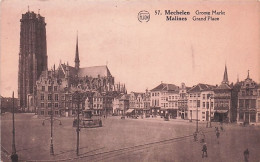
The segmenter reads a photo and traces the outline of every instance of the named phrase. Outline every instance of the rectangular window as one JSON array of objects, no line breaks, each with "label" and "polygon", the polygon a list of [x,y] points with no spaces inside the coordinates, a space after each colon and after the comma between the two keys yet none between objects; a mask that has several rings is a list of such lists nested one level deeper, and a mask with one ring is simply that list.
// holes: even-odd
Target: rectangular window
[{"label": "rectangular window", "polygon": [[55,107],[58,108],[59,106],[59,104],[57,103],[55,103]]},{"label": "rectangular window", "polygon": [[207,102],[207,110],[209,107],[209,102]]},{"label": "rectangular window", "polygon": [[239,121],[243,121],[244,117],[244,113],[239,113]]},{"label": "rectangular window", "polygon": [[203,94],[203,99],[205,99],[205,94]]},{"label": "rectangular window", "polygon": [[42,86],[42,91],[45,91],[45,86]]},{"label": "rectangular window", "polygon": [[55,101],[58,101],[59,99],[59,95],[57,94],[55,94]]},{"label": "rectangular window", "polygon": [[239,102],[239,107],[242,108],[244,107],[244,100],[240,99]]},{"label": "rectangular window", "polygon": [[56,92],[58,88],[56,87],[58,86],[54,86],[54,91]]},{"label": "rectangular window", "polygon": [[41,115],[44,115],[44,111],[41,111]]},{"label": "rectangular window", "polygon": [[213,102],[211,102],[211,108],[213,108]]},{"label": "rectangular window", "polygon": [[44,108],[44,103],[41,103],[41,107]]},{"label": "rectangular window", "polygon": [[48,92],[51,92],[52,90],[52,86],[48,86]]},{"label": "rectangular window", "polygon": [[51,115],[51,111],[48,111],[48,115]]},{"label": "rectangular window", "polygon": [[203,108],[205,108],[205,102],[203,102]]},{"label": "rectangular window", "polygon": [[55,111],[55,115],[59,115],[59,111]]},{"label": "rectangular window", "polygon": [[250,113],[250,121],[252,122],[256,122],[256,113]]},{"label": "rectangular window", "polygon": [[197,107],[200,107],[200,100],[197,100]]},{"label": "rectangular window", "polygon": [[48,107],[51,107],[53,105],[50,103],[48,103]]},{"label": "rectangular window", "polygon": [[250,108],[256,108],[256,100],[252,99],[250,101],[251,106],[250,104]]},{"label": "rectangular window", "polygon": [[44,94],[41,94],[41,99],[43,102],[44,98]]},{"label": "rectangular window", "polygon": [[52,100],[52,94],[48,94],[48,100]]},{"label": "rectangular window", "polygon": [[249,99],[246,99],[245,102],[245,108],[248,109],[249,107]]}]

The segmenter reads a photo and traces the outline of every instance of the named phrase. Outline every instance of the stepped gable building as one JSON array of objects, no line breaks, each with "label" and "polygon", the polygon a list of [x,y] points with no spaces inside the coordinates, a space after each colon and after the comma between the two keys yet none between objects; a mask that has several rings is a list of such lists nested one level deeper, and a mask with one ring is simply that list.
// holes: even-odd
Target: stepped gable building
[{"label": "stepped gable building", "polygon": [[238,94],[238,99],[237,118],[237,123],[240,124],[246,124],[259,125],[260,123],[260,85],[258,84],[250,78],[249,74],[249,70],[248,72],[248,75],[246,79],[245,80],[241,82],[241,86],[240,90]]},{"label": "stepped gable building", "polygon": [[179,91],[178,107],[179,118],[180,117],[182,119],[188,119],[188,96],[187,92],[190,88],[191,87],[186,87],[185,83],[182,83],[180,88]]},{"label": "stepped gable building", "polygon": [[126,113],[129,109],[129,104],[130,94],[122,94],[118,95],[118,96],[114,98],[113,103],[113,114],[116,115],[125,115]]},{"label": "stepped gable building", "polygon": [[78,46],[78,38],[77,36],[76,47],[75,60],[75,65],[74,67],[64,63],[60,63],[57,69],[55,69],[55,64],[50,71],[47,69],[43,71],[40,77],[37,82],[37,97],[35,98],[37,111],[39,115],[43,115],[45,116],[50,115],[52,107],[54,110],[54,115],[59,116],[73,116],[75,113],[76,104],[73,102],[72,97],[75,91],[80,91],[84,96],[84,102],[80,103],[80,110],[89,109],[93,110],[93,114],[100,115],[106,114],[107,115],[112,114],[113,108],[112,102],[114,97],[118,96],[119,94],[123,94],[127,93],[126,89],[124,84],[115,84],[114,78],[111,74],[107,66],[80,67],[79,51]]},{"label": "stepped gable building", "polygon": [[231,118],[232,112],[232,101],[231,103],[232,88],[229,84],[228,77],[227,68],[225,64],[225,69],[224,73],[223,80],[220,85],[215,88],[214,91],[214,111],[215,109],[214,115],[214,119],[215,121],[224,122],[230,122],[232,117]]},{"label": "stepped gable building", "polygon": [[177,110],[178,112],[178,107],[179,91],[179,87],[173,84],[170,84],[162,83],[159,85],[151,90],[151,99],[150,106],[152,115],[155,116],[159,115],[164,116],[169,116],[172,118],[176,118],[178,115]]},{"label": "stepped gable building", "polygon": [[18,92],[19,106],[24,110],[35,111],[29,109],[29,106],[33,106],[34,101],[32,96],[36,95],[36,82],[39,78],[42,72],[47,69],[47,57],[46,34],[46,27],[45,18],[40,15],[29,11],[24,14],[22,14],[22,18],[20,20],[21,24],[20,25],[20,42],[19,61],[18,84]]},{"label": "stepped gable building", "polygon": [[188,109],[189,113],[188,114],[188,118],[191,120],[196,120],[198,119],[200,121],[209,121],[209,114],[211,114],[211,119],[214,115],[214,91],[213,91],[216,87],[212,85],[198,83],[195,87],[194,85],[187,93],[188,93]]}]

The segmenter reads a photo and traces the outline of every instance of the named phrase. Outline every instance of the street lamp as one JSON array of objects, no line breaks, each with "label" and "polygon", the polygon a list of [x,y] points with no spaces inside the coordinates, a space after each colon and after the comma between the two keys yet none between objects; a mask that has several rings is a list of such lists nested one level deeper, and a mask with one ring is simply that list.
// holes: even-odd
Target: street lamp
[{"label": "street lamp", "polygon": [[53,139],[53,123],[55,120],[60,122],[59,125],[62,125],[61,121],[58,119],[53,118],[53,83],[54,85],[53,80],[52,76],[50,80],[51,82],[51,90],[50,88],[51,94],[51,114],[50,112],[51,117],[43,120],[42,123],[43,127],[45,125],[44,121],[46,120],[50,120],[51,124],[51,133],[50,137],[51,135],[50,151],[50,155],[54,155]]},{"label": "street lamp", "polygon": [[210,105],[209,106],[210,108],[209,115],[210,113],[209,118],[210,116],[209,121],[209,126],[211,129],[211,100],[213,97],[212,93],[210,96]]},{"label": "street lamp", "polygon": [[79,153],[79,134],[80,130],[79,123],[80,122],[79,117],[80,109],[79,111],[80,103],[82,103],[84,100],[84,95],[78,92],[79,91],[74,91],[76,92],[73,94],[73,101],[75,101],[77,105],[77,130],[76,128],[77,136],[77,145],[76,152],[78,157]]},{"label": "street lamp", "polygon": [[13,128],[12,135],[13,133],[12,144],[12,153],[11,158],[12,162],[18,162],[18,155],[16,154],[15,139],[15,130],[14,115],[14,93],[13,91],[12,98],[12,114]]},{"label": "street lamp", "polygon": [[[196,104],[197,110],[197,114],[196,127],[196,131],[198,134],[198,97],[196,97]],[[196,93],[196,95],[197,95],[197,94]]]}]

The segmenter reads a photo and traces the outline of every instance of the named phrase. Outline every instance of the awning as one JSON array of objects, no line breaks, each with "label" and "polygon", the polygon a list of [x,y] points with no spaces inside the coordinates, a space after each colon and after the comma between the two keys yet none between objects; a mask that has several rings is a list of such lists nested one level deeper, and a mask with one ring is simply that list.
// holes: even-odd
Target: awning
[{"label": "awning", "polygon": [[216,110],[215,113],[227,113],[229,111],[227,110]]},{"label": "awning", "polygon": [[128,113],[130,113],[134,111],[134,109],[129,109],[125,112]]}]

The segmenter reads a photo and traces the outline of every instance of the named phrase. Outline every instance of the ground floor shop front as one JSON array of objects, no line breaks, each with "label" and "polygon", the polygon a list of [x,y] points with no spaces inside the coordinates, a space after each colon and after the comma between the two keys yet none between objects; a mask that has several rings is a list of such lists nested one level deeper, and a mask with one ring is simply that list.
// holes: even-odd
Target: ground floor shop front
[{"label": "ground floor shop front", "polygon": [[237,122],[238,124],[249,125],[260,125],[260,112],[258,112],[254,110],[239,110],[238,113],[237,118]]}]

